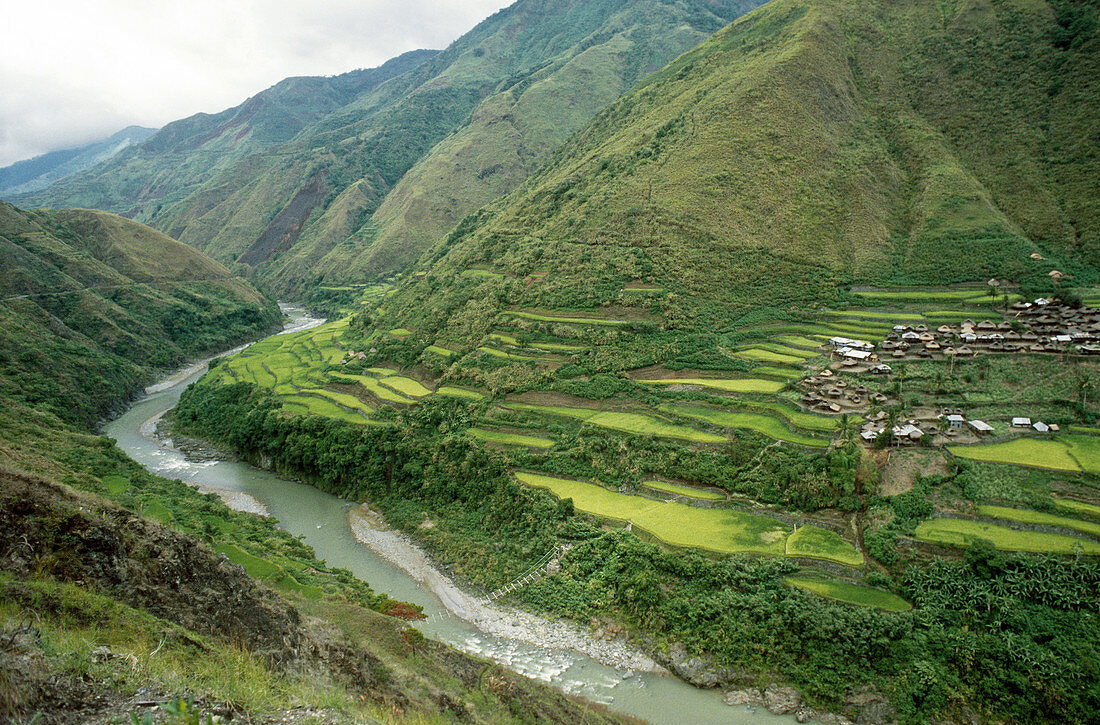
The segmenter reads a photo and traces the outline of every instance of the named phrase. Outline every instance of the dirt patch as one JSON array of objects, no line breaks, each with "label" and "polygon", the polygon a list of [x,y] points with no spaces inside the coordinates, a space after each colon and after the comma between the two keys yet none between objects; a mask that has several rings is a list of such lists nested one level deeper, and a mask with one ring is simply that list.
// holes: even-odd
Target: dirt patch
[{"label": "dirt patch", "polygon": [[257,239],[238,259],[240,263],[254,266],[290,248],[296,242],[315,207],[323,200],[327,192],[326,174],[320,173],[310,178],[299,190],[287,205],[279,211]]},{"label": "dirt patch", "polygon": [[716,375],[714,371],[702,371],[691,369],[671,370],[659,365],[653,365],[626,372],[627,377],[633,380],[692,379],[698,378],[709,379],[723,379],[734,376],[730,374],[722,375]]},{"label": "dirt patch", "polygon": [[569,407],[576,408],[586,408],[596,411],[600,409],[591,407],[594,401],[562,393],[542,391],[531,391],[507,398],[506,403],[518,403],[532,405]]},{"label": "dirt patch", "polygon": [[943,475],[949,473],[949,467],[942,453],[935,451],[913,450],[899,450],[891,452],[883,470],[878,492],[883,496],[894,496],[912,489],[918,476]]}]

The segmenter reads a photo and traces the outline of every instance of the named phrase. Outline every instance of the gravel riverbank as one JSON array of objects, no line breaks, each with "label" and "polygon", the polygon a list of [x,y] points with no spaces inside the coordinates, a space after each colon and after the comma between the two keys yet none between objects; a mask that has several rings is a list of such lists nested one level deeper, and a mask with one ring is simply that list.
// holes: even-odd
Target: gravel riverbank
[{"label": "gravel riverbank", "polygon": [[356,539],[419,582],[436,595],[452,615],[470,623],[488,635],[520,641],[537,646],[579,652],[605,665],[627,670],[668,674],[666,670],[645,654],[623,641],[600,641],[575,625],[546,619],[517,609],[487,602],[464,591],[434,566],[424,551],[404,535],[388,528],[381,516],[364,505],[349,511],[349,524]]}]

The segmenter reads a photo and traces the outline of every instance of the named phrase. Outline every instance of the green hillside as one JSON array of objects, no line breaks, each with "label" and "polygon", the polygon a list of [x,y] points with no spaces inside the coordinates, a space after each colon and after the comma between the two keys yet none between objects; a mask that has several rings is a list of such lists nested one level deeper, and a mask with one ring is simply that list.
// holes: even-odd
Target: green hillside
[{"label": "green hillside", "polygon": [[1038,284],[1055,268],[1090,282],[1100,262],[1100,169],[1095,154],[1100,54],[1095,25],[1070,23],[1071,6],[1039,2],[941,3],[828,2],[811,4],[780,0],[736,22],[617,102],[555,153],[553,160],[518,190],[462,226],[421,263],[428,274],[407,290],[411,312],[456,294],[446,282],[458,270],[484,265],[518,279],[538,269],[551,271],[527,284],[498,284],[507,304],[581,307],[609,303],[631,279],[677,294],[685,311],[704,301],[730,309],[828,298],[837,285],[854,282],[913,284],[958,282],[998,276]]},{"label": "green hillside", "polygon": [[[131,215],[227,263],[239,259],[282,290],[297,290],[323,273],[342,280],[350,275],[387,273],[408,262],[465,214],[515,186],[570,134],[645,74],[656,70],[759,2],[755,0],[649,0],[639,3],[622,0],[561,0],[551,3],[522,0],[488,18],[441,53],[410,70],[423,56],[404,56],[355,80],[355,93],[340,95],[329,87],[340,79],[291,79],[235,108],[213,117],[198,116],[170,125],[143,145],[111,162],[20,201],[35,206],[89,206]],[[383,210],[378,207],[393,189],[395,197]],[[401,178],[423,159],[406,184]]]},{"label": "green hillside", "polygon": [[153,370],[171,368],[190,356],[225,347],[275,325],[281,317],[277,308],[246,282],[195,250],[141,224],[104,212],[82,210],[26,212],[0,202],[0,372],[0,395],[50,410],[70,421],[90,422],[150,380]]},{"label": "green hillside", "polygon": [[[385,197],[377,210],[349,241],[328,252],[319,268],[328,279],[352,280],[405,266],[465,216],[516,187],[573,133],[581,128],[600,110],[647,75],[699,43],[736,16],[760,4],[757,0],[703,4],[689,0],[649,0],[641,1],[561,4],[560,17],[538,17],[541,10],[529,4],[516,4],[505,30],[522,29],[520,37],[513,39],[494,34],[475,43],[456,43],[466,51],[453,65],[470,65],[477,53],[513,53],[532,42],[543,57],[528,56],[512,76],[502,79],[493,91],[473,109],[469,119],[419,160]],[[291,263],[284,275],[301,275],[304,266]],[[538,38],[552,33],[556,42],[543,48]],[[445,75],[453,78],[457,72],[449,69]],[[485,77],[497,78],[492,70]]]}]

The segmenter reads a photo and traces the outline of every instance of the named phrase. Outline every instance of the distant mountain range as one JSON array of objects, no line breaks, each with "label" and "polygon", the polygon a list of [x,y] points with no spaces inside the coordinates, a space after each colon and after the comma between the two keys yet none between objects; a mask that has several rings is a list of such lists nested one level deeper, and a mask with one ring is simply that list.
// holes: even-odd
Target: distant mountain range
[{"label": "distant mountain range", "polygon": [[7,196],[38,191],[64,178],[86,170],[113,157],[127,147],[144,141],[154,134],[157,130],[138,126],[129,126],[107,138],[77,147],[50,152],[0,168],[0,195]]},{"label": "distant mountain range", "polygon": [[558,145],[629,88],[761,1],[753,0],[522,0],[487,19],[442,52],[422,51],[401,56],[379,68],[330,78],[292,78],[216,116],[200,115],[171,124],[151,138],[108,161],[38,193],[16,197],[22,206],[89,207],[110,210],[148,223],[226,263],[240,261],[276,290],[294,292],[319,280],[380,276],[406,265],[461,218],[522,182]]}]

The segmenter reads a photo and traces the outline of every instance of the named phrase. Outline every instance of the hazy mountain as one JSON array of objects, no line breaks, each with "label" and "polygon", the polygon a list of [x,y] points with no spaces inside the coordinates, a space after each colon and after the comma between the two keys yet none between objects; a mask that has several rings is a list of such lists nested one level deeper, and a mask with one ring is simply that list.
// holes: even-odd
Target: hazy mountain
[{"label": "hazy mountain", "polygon": [[156,129],[130,126],[105,139],[77,147],[50,152],[0,168],[0,194],[11,195],[33,192],[44,188],[57,181],[108,160],[129,146],[140,143],[156,133]]}]

